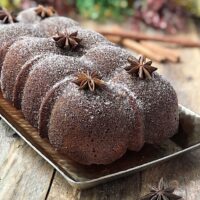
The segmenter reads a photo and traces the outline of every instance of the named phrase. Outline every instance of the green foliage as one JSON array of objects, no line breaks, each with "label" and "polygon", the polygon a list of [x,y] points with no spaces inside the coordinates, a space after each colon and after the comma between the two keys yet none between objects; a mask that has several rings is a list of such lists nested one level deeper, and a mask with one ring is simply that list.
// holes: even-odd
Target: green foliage
[{"label": "green foliage", "polygon": [[21,2],[21,0],[0,0],[0,6],[10,10],[14,10],[15,8],[16,10],[17,6],[18,8]]},{"label": "green foliage", "polygon": [[83,0],[76,0],[76,5],[80,13],[83,17],[90,18],[96,20],[96,19],[101,20],[112,18],[118,20],[122,20],[124,15],[125,16],[132,15],[133,13],[133,9],[130,8],[129,1],[127,0]]},{"label": "green foliage", "polygon": [[198,16],[199,18],[200,16],[200,0],[175,0],[175,1],[177,4],[182,6],[187,10],[194,15]]}]

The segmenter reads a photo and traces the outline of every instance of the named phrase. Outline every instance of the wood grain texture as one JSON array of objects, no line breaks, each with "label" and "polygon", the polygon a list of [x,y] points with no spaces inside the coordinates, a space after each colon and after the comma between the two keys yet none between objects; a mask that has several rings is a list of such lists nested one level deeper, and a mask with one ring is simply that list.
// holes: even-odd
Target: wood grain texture
[{"label": "wood grain texture", "polygon": [[0,156],[0,200],[37,200],[35,199],[41,200],[45,198],[50,182],[53,171],[53,168],[41,157],[35,152],[23,141],[18,137],[14,137],[10,134],[14,132],[6,127],[5,123],[1,119],[0,124],[0,131],[1,129],[0,138],[0,151],[1,149]]},{"label": "wood grain texture", "polygon": [[191,153],[186,153],[188,154],[183,155],[164,163],[158,165],[153,168],[147,170],[142,173],[142,181],[141,196],[145,194],[149,191],[148,185],[150,184],[151,186],[156,185],[161,177],[163,177],[166,182],[170,184],[170,182],[176,182],[177,184],[176,194],[180,195],[181,196],[186,200],[199,200],[200,198],[200,184],[199,186],[200,180],[200,150],[196,150]]},{"label": "wood grain texture", "polygon": [[[198,113],[200,113],[200,93],[198,89],[200,85],[200,49],[198,48],[182,48],[180,49],[179,50],[181,59],[181,63],[173,64],[169,63],[164,65],[160,65],[155,64],[159,69],[159,73],[164,75],[163,76],[165,77],[171,82],[175,89],[178,95],[179,103],[180,103],[186,107]],[[196,26],[195,28],[193,24],[191,24],[191,30],[187,35],[188,38],[200,39],[199,35],[198,37]]]},{"label": "wood grain texture", "polygon": [[56,199],[63,200],[74,200],[72,199],[79,200],[97,200],[95,199],[102,200],[120,200],[124,199],[131,200],[136,200],[139,198],[140,192],[140,173],[123,178],[104,184],[95,187],[90,189],[82,190],[78,190],[69,186],[69,184],[57,173],[53,182],[50,192],[48,196],[48,200],[52,200]]}]

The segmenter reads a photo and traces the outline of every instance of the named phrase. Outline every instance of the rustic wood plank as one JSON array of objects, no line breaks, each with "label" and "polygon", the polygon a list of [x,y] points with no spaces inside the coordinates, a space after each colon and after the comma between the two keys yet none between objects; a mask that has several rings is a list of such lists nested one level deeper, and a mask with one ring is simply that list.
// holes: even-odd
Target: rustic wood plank
[{"label": "rustic wood plank", "polygon": [[200,169],[199,171],[200,165],[200,150],[195,150],[194,152],[188,153],[170,161],[156,166],[153,168],[147,170],[142,173],[142,181],[141,196],[142,196],[148,193],[149,189],[149,185],[153,186],[153,185],[157,186],[157,184],[160,178],[163,177],[165,181],[169,184],[175,182],[177,183],[176,195],[177,194],[183,197],[183,199],[188,200],[199,200],[200,198],[200,192],[199,194],[200,188]]},{"label": "rustic wood plank", "polygon": [[123,178],[104,184],[95,187],[90,189],[82,190],[78,190],[70,186],[67,182],[61,175],[57,173],[53,182],[49,195],[47,199],[50,200],[58,199],[61,200],[72,200],[76,199],[87,200],[105,199],[114,200],[119,200],[123,199],[132,200],[136,200],[139,198],[140,190],[140,174],[138,173],[125,178]]},{"label": "rustic wood plank", "polygon": [[21,200],[37,200],[35,199],[41,200],[45,199],[46,194],[48,190],[51,179],[53,172],[53,168],[41,157],[28,146],[23,140],[18,137],[13,137],[12,135],[14,132],[9,128],[7,126],[3,120],[0,120],[0,131],[1,129],[0,136],[0,199],[5,200],[16,200],[14,199]]},{"label": "rustic wood plank", "polygon": [[80,195],[80,199],[86,200],[89,199],[95,200],[98,199],[120,200],[124,199],[129,200],[138,200],[140,193],[140,186],[141,188],[140,181],[141,183],[140,173],[137,173],[128,177],[122,178],[118,180],[112,182],[97,186],[97,187],[86,190],[81,191]]},{"label": "rustic wood plank", "polygon": [[66,200],[79,199],[79,190],[76,189],[69,185],[65,179],[57,172],[56,172],[51,189],[47,197],[47,200],[55,200],[53,199]]}]

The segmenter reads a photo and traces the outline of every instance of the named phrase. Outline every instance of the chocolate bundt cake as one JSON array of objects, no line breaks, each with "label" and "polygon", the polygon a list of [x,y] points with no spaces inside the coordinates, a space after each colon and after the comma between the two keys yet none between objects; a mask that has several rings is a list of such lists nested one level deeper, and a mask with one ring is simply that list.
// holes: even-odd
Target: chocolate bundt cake
[{"label": "chocolate bundt cake", "polygon": [[[47,108],[52,108],[50,120],[48,123],[48,136],[51,144],[59,151],[75,159],[84,164],[98,163],[97,160],[102,164],[107,164],[104,152],[103,154],[99,153],[102,143],[94,143],[98,140],[92,139],[94,142],[93,150],[98,152],[92,156],[89,147],[86,151],[85,142],[81,143],[75,143],[81,146],[72,145],[68,137],[73,137],[77,138],[80,132],[91,137],[97,133],[96,127],[101,131],[101,135],[106,131],[105,127],[110,127],[107,123],[116,124],[113,120],[112,114],[115,110],[110,110],[106,107],[107,112],[105,111],[99,111],[104,114],[102,118],[106,118],[106,122],[100,118],[100,114],[95,112],[106,103],[110,107],[116,103],[116,99],[122,96],[126,97],[126,105],[132,106],[136,113],[134,113],[135,119],[131,121],[135,124],[135,128],[130,137],[127,136],[129,143],[124,142],[122,150],[127,149],[138,151],[142,147],[145,142],[155,144],[174,135],[174,134],[178,128],[178,104],[176,95],[173,89],[169,83],[156,73],[151,72],[156,68],[149,66],[144,70],[149,70],[150,72],[142,72],[148,74],[142,76],[150,76],[149,79],[141,79],[134,74],[138,74],[133,65],[129,66],[130,65],[127,61],[126,65],[123,65],[128,71],[121,67],[114,68],[115,73],[109,73],[109,81],[104,73],[105,81],[105,85],[106,89],[98,91],[91,96],[91,91],[84,91],[84,93],[74,86],[77,90],[72,92],[72,86],[68,87],[69,83],[71,86],[71,81],[68,81],[63,89],[63,94],[58,87],[56,92],[55,88],[52,97],[52,92],[46,100],[50,105],[44,102]],[[98,77],[94,77],[90,74],[82,74],[78,83],[78,85],[85,81],[87,87],[91,90],[91,78],[98,87],[99,82]],[[103,98],[104,94],[109,88],[109,95],[114,95],[113,99],[109,101],[104,100],[97,103],[96,101]],[[105,72],[105,67],[107,62],[105,58],[105,63],[100,59],[103,63],[98,63],[98,70]],[[104,124],[93,126],[97,121],[91,123],[89,116],[91,116],[93,120],[97,117]],[[73,129],[75,129],[74,136],[71,130],[73,126],[72,122],[76,122],[78,127]],[[58,116],[60,112],[68,113],[65,118],[62,114],[60,119]],[[130,60],[136,64],[142,64],[133,58]],[[109,156],[110,162],[115,161],[115,155],[112,154],[113,161]],[[117,138],[119,127],[114,130]],[[123,126],[122,124],[119,126],[126,130],[127,125]],[[123,106],[123,111],[128,112],[130,108],[125,109]],[[65,127],[58,129],[59,133],[55,130],[63,125]],[[111,131],[107,132],[107,139],[109,138],[108,134],[111,134]],[[89,112],[88,116],[81,113],[83,113]],[[110,115],[110,120],[105,116]],[[163,92],[163,88],[165,88],[167,92]],[[91,108],[87,105],[89,101]],[[84,111],[77,106],[80,105]],[[123,113],[119,109],[118,113]],[[119,105],[116,108],[121,109]],[[114,148],[112,145],[108,147]],[[121,155],[119,151],[117,155]],[[57,95],[55,102],[55,95]],[[120,116],[122,121],[124,119]],[[125,118],[128,120],[127,115]],[[93,97],[95,100],[93,103]],[[133,68],[134,70],[130,73]],[[111,149],[106,151],[111,151]]]},{"label": "chocolate bundt cake", "polygon": [[[69,18],[57,16],[52,8],[38,7],[23,11],[17,17],[18,23],[0,25],[0,64],[3,64],[1,71],[1,88],[3,96],[22,112],[27,121],[37,129],[41,137],[47,138],[56,151],[77,162],[88,165],[93,164],[108,164],[120,158],[128,150],[139,151],[145,143],[157,144],[166,139],[171,137],[177,132],[179,121],[177,96],[172,86],[156,72],[156,68],[152,66],[152,62],[147,60],[142,56],[138,59],[132,54],[108,41],[101,35],[93,31],[82,29],[77,22]],[[7,22],[4,16],[3,21]]]}]

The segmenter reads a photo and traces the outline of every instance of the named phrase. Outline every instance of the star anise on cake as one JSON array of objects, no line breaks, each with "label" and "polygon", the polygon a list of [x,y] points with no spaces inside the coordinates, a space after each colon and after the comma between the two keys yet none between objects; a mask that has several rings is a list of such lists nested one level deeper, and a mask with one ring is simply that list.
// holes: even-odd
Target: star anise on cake
[{"label": "star anise on cake", "polygon": [[6,24],[13,23],[17,22],[16,18],[13,14],[9,12],[5,9],[4,8],[0,10],[0,23],[2,24]]},{"label": "star anise on cake", "polygon": [[46,7],[42,6],[43,5],[38,5],[35,9],[36,14],[42,18],[42,19],[46,19],[45,18],[53,16],[55,13],[56,12],[54,8],[50,6]]},{"label": "star anise on cake", "polygon": [[80,46],[80,41],[81,43],[82,39],[78,37],[78,31],[73,32],[69,34],[67,31],[64,33],[57,33],[57,35],[52,38],[55,40],[55,41],[58,47],[65,49],[68,48],[72,50],[74,50],[78,47]]},{"label": "star anise on cake", "polygon": [[166,187],[164,182],[163,179],[164,178],[161,178],[158,184],[158,187],[151,187],[150,189],[150,193],[139,199],[142,200],[175,200],[182,199],[182,197],[177,195],[173,194],[175,190],[175,188],[173,187]]},{"label": "star anise on cake", "polygon": [[97,72],[92,72],[86,71],[88,72],[80,72],[77,74],[77,78],[73,82],[78,85],[80,89],[88,89],[93,92],[97,87],[100,88],[104,87],[105,86],[105,82],[102,80],[101,76],[99,76]]},{"label": "star anise on cake", "polygon": [[144,79],[146,78],[151,79],[152,77],[152,73],[158,69],[156,68],[152,66],[151,67],[152,61],[146,61],[146,57],[142,56],[140,56],[138,60],[136,59],[134,59],[130,57],[128,59],[129,65],[124,68],[129,74],[138,76],[140,79]]}]

